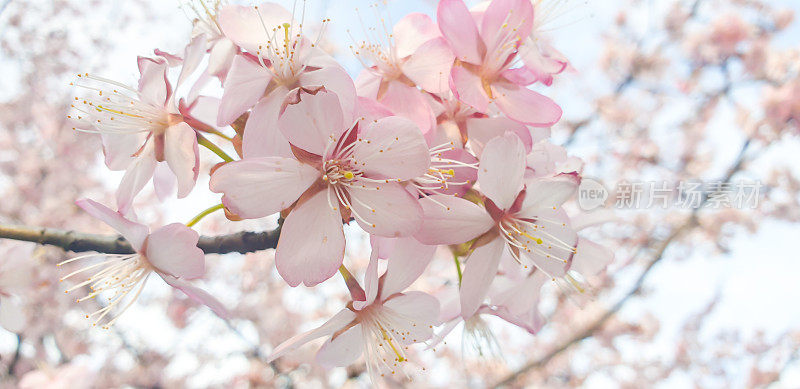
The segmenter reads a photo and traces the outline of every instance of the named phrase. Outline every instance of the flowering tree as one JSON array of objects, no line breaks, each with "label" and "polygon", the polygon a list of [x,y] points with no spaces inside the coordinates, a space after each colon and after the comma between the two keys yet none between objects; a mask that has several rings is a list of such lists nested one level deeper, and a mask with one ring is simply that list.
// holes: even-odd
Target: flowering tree
[{"label": "flowering tree", "polygon": [[[656,264],[693,249],[724,252],[732,228],[754,228],[767,217],[797,221],[797,183],[792,170],[771,166],[750,172],[770,190],[755,193],[756,207],[720,205],[750,165],[796,131],[799,114],[796,50],[770,46],[791,23],[791,14],[754,1],[727,4],[721,17],[715,1],[670,4],[658,32],[641,32],[634,15],[648,5],[635,2],[617,16],[600,63],[606,93],[588,94],[589,79],[575,92],[559,80],[585,78],[555,46],[559,35],[547,27],[560,11],[549,1],[495,0],[467,4],[462,0],[439,0],[430,15],[413,11],[393,23],[383,18],[349,49],[364,67],[349,74],[336,47],[325,36],[339,25],[327,17],[316,27],[306,20],[306,5],[287,8],[271,2],[251,6],[200,1],[183,6],[193,20],[192,36],[173,52],[158,49],[137,59],[138,81],[117,80],[83,70],[71,79],[71,101],[40,99],[51,86],[40,77],[70,73],[70,33],[48,37],[39,57],[20,49],[40,29],[22,16],[34,5],[12,5],[15,37],[3,37],[3,50],[18,59],[47,65],[25,75],[28,85],[2,105],[3,148],[14,156],[1,164],[8,179],[0,229],[0,325],[17,338],[6,363],[8,382],[30,387],[84,384],[89,386],[340,385],[351,380],[374,386],[444,386],[450,383],[479,386],[579,385],[593,377],[561,354],[584,352],[591,366],[617,382],[635,386],[720,363],[692,349],[724,346],[724,336],[701,347],[698,332],[718,300],[686,322],[672,363],[631,357],[620,351],[620,342],[646,342],[656,329],[638,317],[630,323],[616,316],[642,289]],[[733,360],[756,359],[747,378],[752,387],[776,381],[797,356],[797,335],[789,333],[777,341],[749,340],[743,352],[716,352]],[[635,196],[647,177],[658,177],[664,198],[676,197],[683,206],[656,208],[652,189],[645,208]],[[717,121],[736,116],[724,137],[743,139],[732,160],[718,150]],[[737,379],[723,367],[712,378],[697,374],[699,386]],[[700,179],[718,185],[693,193],[682,186]],[[185,224],[173,221],[182,208],[200,212]],[[83,174],[101,150],[103,158],[96,174]],[[569,109],[580,102],[591,107],[585,117]],[[598,181],[630,183],[609,192]],[[118,356],[89,369],[99,354]],[[632,287],[614,275],[635,274]],[[602,199],[585,197],[600,184]],[[237,366],[222,375],[219,361]],[[613,366],[632,366],[633,373],[615,371]],[[581,95],[560,102],[559,93]],[[56,6],[38,12],[68,12]]]}]

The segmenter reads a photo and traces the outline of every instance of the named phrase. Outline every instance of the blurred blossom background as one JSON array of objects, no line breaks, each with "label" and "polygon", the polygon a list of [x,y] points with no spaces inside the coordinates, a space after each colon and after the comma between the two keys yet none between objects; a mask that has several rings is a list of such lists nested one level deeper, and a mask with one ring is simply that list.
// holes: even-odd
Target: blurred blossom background
[{"label": "blurred blossom background", "polygon": [[[493,335],[480,350],[460,326],[435,350],[414,354],[420,368],[410,371],[412,387],[586,387],[595,388],[690,387],[713,388],[800,388],[800,289],[796,242],[800,234],[800,46],[799,2],[792,0],[662,0],[578,1],[540,0],[547,15],[537,38],[554,46],[570,60],[571,67],[548,87],[537,87],[563,107],[564,117],[553,129],[553,141],[586,162],[584,173],[607,189],[606,209],[616,213],[615,222],[590,229],[590,237],[614,249],[616,259],[603,273],[588,280],[593,287],[577,298],[552,285],[545,289],[539,308],[548,322],[535,337],[500,320],[485,319]],[[314,288],[288,287],[274,270],[273,251],[208,256],[206,287],[235,312],[228,324],[164,284],[151,279],[139,300],[110,331],[93,328],[84,317],[94,303],[77,304],[63,290],[55,264],[66,257],[61,249],[0,240],[0,299],[22,305],[24,316],[0,329],[0,386],[29,388],[132,387],[276,387],[309,388],[369,386],[363,363],[327,371],[313,364],[315,348],[309,346],[267,365],[264,357],[281,341],[320,324],[349,301],[341,280],[335,277]],[[76,208],[74,201],[85,196],[110,204],[121,173],[104,170],[98,136],[72,131],[66,120],[70,102],[77,92],[69,84],[77,73],[91,72],[130,84],[137,81],[136,55],[150,55],[154,48],[179,53],[190,37],[193,16],[180,2],[157,0],[0,0],[0,222],[104,233],[111,231]],[[306,26],[313,31],[328,16],[321,42],[355,77],[363,67],[348,48],[383,23],[390,26],[409,12],[435,13],[436,1],[398,0],[373,6],[374,1],[306,0]],[[209,177],[202,175],[189,199],[158,204],[149,186],[140,200],[139,217],[149,223],[183,222],[220,200],[206,189]],[[679,185],[686,182],[759,184],[755,203],[744,206],[681,206]],[[669,204],[619,206],[621,182],[672,187]],[[232,223],[215,213],[196,226],[203,235],[275,228],[277,218]],[[437,294],[453,281],[452,259],[445,252],[431,264],[428,275],[414,286]],[[362,273],[369,257],[369,243],[354,230],[348,232],[347,260]]]}]

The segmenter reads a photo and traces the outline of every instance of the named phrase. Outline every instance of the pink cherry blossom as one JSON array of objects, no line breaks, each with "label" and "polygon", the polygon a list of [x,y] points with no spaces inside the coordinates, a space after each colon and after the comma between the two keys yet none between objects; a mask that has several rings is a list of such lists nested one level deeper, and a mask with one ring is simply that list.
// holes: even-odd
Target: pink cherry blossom
[{"label": "pink cherry blossom", "polygon": [[442,34],[449,43],[457,59],[451,73],[451,89],[458,99],[485,114],[491,101],[508,117],[523,123],[538,126],[550,126],[561,118],[561,108],[550,99],[525,87],[538,80],[533,71],[524,66],[515,67],[518,62],[518,50],[523,38],[529,35],[533,27],[534,10],[529,0],[492,0],[477,22],[462,0],[444,0],[439,3],[437,17]]},{"label": "pink cherry blossom", "polygon": [[422,210],[416,198],[409,194],[400,183],[424,175],[430,164],[429,151],[419,130],[409,119],[393,116],[367,122],[357,121],[343,111],[337,95],[323,88],[312,90],[301,88],[290,93],[277,125],[293,148],[296,158],[276,157],[249,158],[226,164],[213,173],[210,185],[212,191],[224,194],[223,202],[228,209],[244,218],[259,218],[281,211],[296,203],[284,222],[276,254],[276,266],[282,277],[291,285],[315,285],[331,277],[342,263],[344,243],[341,221],[353,217],[360,227],[372,234],[391,237],[412,235],[419,228],[422,218]]},{"label": "pink cherry blossom", "polygon": [[[422,132],[427,134],[435,124],[435,118],[423,91],[434,93],[444,92],[449,89],[448,79],[453,62],[454,56],[447,43],[441,36],[435,23],[426,15],[418,13],[411,13],[399,21],[394,27],[391,33],[386,32],[386,38],[373,42],[362,41],[356,48],[351,46],[351,50],[366,68],[356,80],[359,95],[373,99],[387,106],[396,114],[413,120],[420,128]],[[383,40],[389,43],[389,47],[382,47]]]},{"label": "pink cherry blossom", "polygon": [[299,87],[313,88],[325,85],[326,89],[337,94],[345,114],[352,115],[356,96],[354,83],[344,69],[314,43],[304,36],[301,23],[296,23],[292,14],[281,6],[274,3],[265,2],[255,7],[232,5],[225,6],[219,11],[218,22],[225,35],[248,53],[235,57],[225,82],[217,120],[219,125],[228,125],[252,108],[244,130],[242,151],[245,158],[271,156],[291,156],[289,145],[285,138],[273,124],[277,119],[283,102],[289,91]]},{"label": "pink cherry blossom", "polygon": [[112,227],[124,237],[135,250],[135,254],[90,254],[76,257],[60,262],[59,267],[84,258],[101,257],[101,262],[76,270],[63,277],[62,281],[90,270],[95,270],[94,275],[85,280],[70,287],[67,293],[88,286],[92,292],[75,301],[81,302],[106,292],[113,292],[107,305],[91,314],[85,315],[96,325],[111,313],[112,317],[103,327],[110,327],[134,303],[144,287],[149,276],[154,273],[172,286],[185,292],[190,298],[208,306],[219,316],[225,318],[228,314],[223,305],[209,294],[185,281],[203,277],[205,270],[204,252],[197,247],[199,236],[196,232],[182,224],[177,223],[169,224],[151,232],[148,227],[125,218],[119,213],[89,199],[83,199],[76,202],[83,210]]},{"label": "pink cherry blossom", "polygon": [[471,316],[481,304],[498,269],[500,258],[507,248],[512,256],[526,268],[531,264],[551,277],[571,279],[567,272],[572,258],[575,254],[578,238],[561,206],[577,188],[577,182],[573,175],[562,175],[552,178],[524,181],[525,153],[523,144],[515,134],[506,134],[490,141],[486,146],[482,155],[478,172],[478,185],[486,198],[482,207],[467,200],[455,197],[434,196],[421,200],[425,215],[422,228],[415,236],[422,242],[428,244],[457,244],[475,239],[472,252],[467,259],[461,286],[461,314],[465,317]]},{"label": "pink cherry blossom", "polygon": [[[126,170],[117,190],[117,206],[123,213],[128,211],[135,197],[156,174],[154,185],[159,193],[169,192],[169,187],[177,181],[178,197],[183,198],[191,192],[199,172],[199,152],[195,130],[190,123],[203,130],[209,127],[193,117],[187,110],[181,110],[175,100],[174,89],[167,78],[168,62],[164,57],[146,58],[141,56],[138,60],[141,76],[138,88],[134,89],[118,82],[86,73],[78,76],[78,85],[97,92],[97,96],[82,98],[76,97],[73,106],[80,114],[76,116],[81,130],[101,134],[107,166],[113,170]],[[191,52],[199,40],[187,47],[187,53]],[[163,161],[168,169],[156,169]],[[182,71],[179,81],[184,81],[186,72]],[[157,170],[161,170],[166,174],[157,174]],[[97,83],[104,87],[98,90]]]},{"label": "pink cherry blossom", "polygon": [[274,348],[268,360],[272,361],[315,339],[329,336],[317,353],[317,362],[326,367],[350,365],[363,355],[366,361],[367,369],[373,384],[378,385],[379,377],[387,373],[395,374],[403,369],[403,364],[409,361],[407,352],[409,345],[424,342],[432,337],[434,325],[438,324],[439,304],[437,299],[423,292],[403,292],[406,288],[422,274],[432,257],[436,246],[424,246],[409,237],[397,243],[389,256],[387,270],[379,277],[377,252],[373,252],[365,277],[363,289],[357,282],[348,283],[354,298],[347,306],[322,325],[310,331],[295,336]]}]

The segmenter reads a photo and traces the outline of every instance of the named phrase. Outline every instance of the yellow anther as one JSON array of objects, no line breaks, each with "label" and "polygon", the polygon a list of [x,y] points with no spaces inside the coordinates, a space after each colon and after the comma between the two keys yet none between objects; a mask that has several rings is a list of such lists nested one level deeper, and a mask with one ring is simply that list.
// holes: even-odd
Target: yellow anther
[{"label": "yellow anther", "polygon": [[355,174],[349,171],[344,171],[342,172],[345,179],[353,179]]}]

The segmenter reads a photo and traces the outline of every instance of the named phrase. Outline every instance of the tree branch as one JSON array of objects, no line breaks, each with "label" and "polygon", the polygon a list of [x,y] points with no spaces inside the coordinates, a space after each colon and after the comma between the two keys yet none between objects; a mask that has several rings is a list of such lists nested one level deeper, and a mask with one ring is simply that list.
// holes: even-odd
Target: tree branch
[{"label": "tree branch", "polygon": [[[0,225],[0,239],[7,239],[32,242],[44,245],[56,246],[68,251],[79,252],[94,251],[109,254],[129,254],[134,253],[133,247],[121,236],[115,235],[90,234],[73,231],[48,228],[6,225]],[[197,246],[207,254],[221,254],[234,252],[245,253],[258,251],[277,247],[277,243],[280,232],[280,228],[271,231],[257,232],[245,231],[231,234],[216,236],[201,236]]]}]

